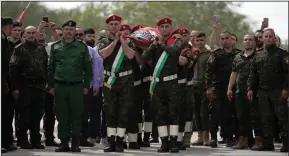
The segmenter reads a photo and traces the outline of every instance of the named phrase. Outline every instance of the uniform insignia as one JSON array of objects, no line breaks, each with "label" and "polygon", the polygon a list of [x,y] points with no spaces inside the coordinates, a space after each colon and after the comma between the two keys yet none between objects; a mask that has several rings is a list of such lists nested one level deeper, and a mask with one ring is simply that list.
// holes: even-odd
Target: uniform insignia
[{"label": "uniform insignia", "polygon": [[181,31],[184,33],[185,33],[185,30]]},{"label": "uniform insignia", "polygon": [[72,26],[72,22],[69,22],[68,25],[71,26]]},{"label": "uniform insignia", "polygon": [[11,58],[10,63],[12,63],[12,64],[16,62],[17,58],[17,56],[13,55]]},{"label": "uniform insignia", "polygon": [[285,63],[288,64],[289,64],[289,56],[285,56],[284,59]]},{"label": "uniform insignia", "polygon": [[112,19],[115,20],[115,16],[113,16]]},{"label": "uniform insignia", "polygon": [[123,29],[126,29],[125,25],[124,27],[123,25]]},{"label": "uniform insignia", "polygon": [[165,19],[164,22],[167,23],[167,19]]}]

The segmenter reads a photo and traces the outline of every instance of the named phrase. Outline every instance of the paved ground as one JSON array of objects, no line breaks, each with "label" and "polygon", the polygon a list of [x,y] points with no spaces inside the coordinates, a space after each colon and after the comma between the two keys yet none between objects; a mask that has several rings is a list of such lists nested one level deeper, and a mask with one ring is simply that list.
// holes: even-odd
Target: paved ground
[{"label": "paved ground", "polygon": [[[281,146],[280,144],[276,144],[276,148],[275,152],[258,152],[247,150],[233,150],[229,148],[224,147],[224,145],[220,145],[221,147],[214,149],[212,149],[208,147],[192,147],[188,149],[177,154],[160,154],[156,152],[158,147],[160,147],[160,144],[152,144],[152,147],[148,148],[143,148],[140,150],[125,150],[125,152],[120,154],[118,153],[104,153],[103,150],[103,145],[99,144],[95,147],[91,148],[83,148],[82,146],[82,152],[78,154],[74,153],[55,153],[54,151],[55,147],[48,147],[47,149],[43,150],[24,150],[18,149],[17,151],[4,154],[2,155],[13,156],[94,156],[92,155],[101,156],[119,156],[117,155],[124,156],[148,156],[165,155],[169,155],[192,156],[288,156],[288,154],[278,152]],[[197,135],[195,132],[192,138],[192,141],[195,141],[197,139]],[[55,126],[55,134],[57,133],[56,128]]]}]

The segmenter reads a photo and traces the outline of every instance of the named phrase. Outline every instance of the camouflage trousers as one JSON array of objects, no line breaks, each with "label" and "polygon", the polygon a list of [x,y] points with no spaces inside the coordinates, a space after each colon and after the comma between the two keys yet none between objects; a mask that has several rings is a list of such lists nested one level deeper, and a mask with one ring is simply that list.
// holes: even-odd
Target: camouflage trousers
[{"label": "camouflage trousers", "polygon": [[171,80],[173,81],[163,82],[158,82],[155,88],[154,93],[152,97],[152,105],[153,109],[156,113],[158,126],[174,125],[178,125],[179,123],[180,100],[180,88],[177,80]]},{"label": "camouflage trousers", "polygon": [[278,120],[280,131],[280,135],[281,137],[286,136],[288,136],[288,112],[287,99],[281,99],[281,90],[277,89],[275,90],[259,90],[257,94],[259,101],[259,106],[261,115],[261,119],[263,127],[263,130],[264,136],[268,136],[273,137],[274,135],[274,114],[276,115]]}]

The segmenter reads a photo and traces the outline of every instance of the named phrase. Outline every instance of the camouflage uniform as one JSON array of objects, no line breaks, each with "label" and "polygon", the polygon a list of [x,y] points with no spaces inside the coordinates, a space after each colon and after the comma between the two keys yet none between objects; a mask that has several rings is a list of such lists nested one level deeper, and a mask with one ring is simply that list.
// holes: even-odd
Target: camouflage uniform
[{"label": "camouflage uniform", "polygon": [[[104,65],[104,85],[103,89],[104,101],[104,112],[106,113],[108,133],[108,139],[110,146],[108,151],[112,150],[115,143],[115,136],[117,135],[116,139],[116,143],[120,150],[123,151],[122,144],[123,140],[126,129],[129,125],[129,118],[131,113],[133,113],[132,109],[134,104],[134,83],[133,64],[135,60],[130,60],[126,58],[122,49],[120,40],[118,41],[111,55],[104,59],[103,63]],[[103,38],[97,43],[97,47],[101,50],[111,44],[114,41],[110,38]],[[125,43],[127,43],[129,47],[134,48],[133,43],[129,40]]]},{"label": "camouflage uniform", "polygon": [[205,82],[206,88],[213,88],[213,98],[211,102],[211,124],[210,128],[211,138],[212,141],[210,146],[214,147],[216,146],[217,136],[219,121],[224,128],[224,132],[226,136],[227,142],[227,146],[232,146],[233,132],[233,108],[226,95],[230,76],[231,73],[232,63],[235,56],[238,52],[233,50],[229,53],[224,51],[224,50],[220,48],[213,51],[210,56],[208,60],[207,67],[205,74]]},{"label": "camouflage uniform", "polygon": [[[188,62],[185,66],[178,65],[178,83],[180,86],[180,102],[179,121],[179,131],[178,140],[179,148],[183,150],[186,148],[183,145],[183,133],[185,130],[186,120],[191,121],[190,119],[188,120],[188,119],[191,114],[192,109],[189,108],[192,108],[188,105],[186,105],[186,98],[187,80],[187,76],[188,74],[191,57],[191,49],[185,48],[182,51],[181,56],[183,56],[187,58]],[[191,118],[192,120],[192,115]]]},{"label": "camouflage uniform", "polygon": [[31,137],[30,140],[31,144],[36,148],[44,148],[41,144],[40,126],[40,122],[42,118],[44,109],[45,99],[45,88],[47,77],[47,70],[48,56],[45,48],[41,46],[37,43],[31,43],[25,42],[15,47],[13,54],[10,61],[10,65],[11,85],[12,90],[19,90],[19,101],[21,101],[19,108],[19,112],[21,117],[19,123],[21,143],[20,143],[22,148],[31,148],[28,143],[27,138],[27,131],[29,128]]},{"label": "camouflage uniform", "polygon": [[[168,150],[168,136],[170,135],[171,139],[170,139],[173,144],[175,149],[176,145],[178,133],[179,116],[180,98],[179,94],[180,90],[178,83],[177,70],[178,62],[181,51],[181,41],[177,41],[176,43],[169,46],[164,45],[166,44],[156,45],[152,44],[143,54],[143,59],[147,61],[152,60],[153,67],[155,68],[152,75],[150,91],[152,95],[152,102],[153,110],[157,112],[158,131],[160,136],[162,140],[162,146],[159,152],[164,152]],[[170,134],[169,135],[168,132],[167,126],[169,126],[169,130]]]},{"label": "camouflage uniform", "polygon": [[238,54],[237,54],[233,61],[232,72],[236,72],[237,75],[236,80],[235,104],[235,109],[236,111],[237,117],[239,121],[240,136],[242,136],[239,141],[239,146],[236,146],[236,148],[243,146],[242,144],[244,143],[248,145],[248,139],[251,139],[252,135],[252,123],[254,123],[254,128],[255,136],[261,136],[261,127],[259,117],[255,115],[260,114],[256,111],[259,111],[256,108],[257,100],[255,96],[252,102],[248,100],[247,95],[247,82],[250,70],[250,66],[252,62],[255,55],[255,51],[252,55],[246,57],[243,52]]},{"label": "camouflage uniform", "polygon": [[260,150],[273,150],[274,148],[273,142],[274,130],[274,114],[277,116],[280,129],[280,135],[283,141],[283,146],[280,151],[287,149],[288,152],[288,108],[286,99],[280,99],[282,89],[283,90],[288,90],[288,54],[286,51],[275,46],[271,46],[261,51],[257,52],[251,67],[248,82],[248,90],[258,90],[257,94],[259,101],[261,116],[263,127],[264,138],[263,143],[263,148]]}]

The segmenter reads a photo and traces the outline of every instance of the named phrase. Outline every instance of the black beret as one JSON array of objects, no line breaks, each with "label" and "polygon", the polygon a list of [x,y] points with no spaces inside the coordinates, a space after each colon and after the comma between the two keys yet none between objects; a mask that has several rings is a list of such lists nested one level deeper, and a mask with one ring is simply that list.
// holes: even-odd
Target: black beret
[{"label": "black beret", "polygon": [[6,17],[2,18],[1,16],[1,27],[3,27],[7,25],[13,25],[13,21],[12,18]]},{"label": "black beret", "polygon": [[65,22],[62,26],[62,28],[66,26],[76,27],[76,22],[72,20],[69,20]]},{"label": "black beret", "polygon": [[88,28],[84,30],[84,34],[95,34],[95,30],[92,28]]},{"label": "black beret", "polygon": [[13,23],[13,27],[21,27],[23,25],[17,21],[14,21]]}]

